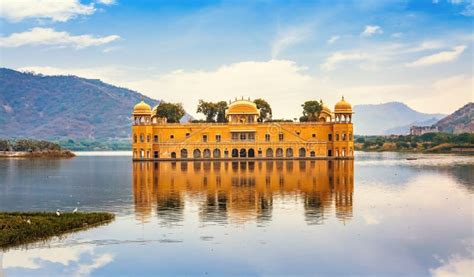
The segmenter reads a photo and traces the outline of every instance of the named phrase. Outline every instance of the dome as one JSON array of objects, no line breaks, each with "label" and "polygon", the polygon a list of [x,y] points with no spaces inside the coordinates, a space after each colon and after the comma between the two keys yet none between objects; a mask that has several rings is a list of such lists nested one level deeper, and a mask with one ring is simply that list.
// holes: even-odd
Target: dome
[{"label": "dome", "polygon": [[229,114],[255,114],[259,115],[260,114],[259,110],[254,102],[247,100],[238,100],[236,101],[231,103],[228,108],[226,113]]},{"label": "dome", "polygon": [[352,105],[349,103],[345,101],[344,97],[342,97],[341,101],[337,102],[335,106],[335,113],[352,113]]},{"label": "dome", "polygon": [[134,110],[133,113],[136,114],[149,114],[151,113],[151,109],[150,105],[146,104],[142,99],[142,101],[134,106]]}]

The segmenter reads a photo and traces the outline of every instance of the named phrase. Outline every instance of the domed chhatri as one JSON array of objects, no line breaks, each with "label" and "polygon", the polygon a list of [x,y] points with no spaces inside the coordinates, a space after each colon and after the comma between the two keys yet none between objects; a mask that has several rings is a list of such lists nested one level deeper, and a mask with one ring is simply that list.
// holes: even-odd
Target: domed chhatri
[{"label": "domed chhatri", "polygon": [[144,102],[143,98],[142,101],[134,106],[134,110],[133,113],[136,114],[140,113],[145,114],[150,114],[152,110],[151,109],[150,105]]},{"label": "domed chhatri", "polygon": [[336,103],[334,111],[336,112],[334,113],[352,113],[352,106],[349,102],[345,101],[344,96],[342,96],[342,99],[337,103]]},{"label": "domed chhatri", "polygon": [[354,149],[352,115],[352,105],[343,99],[336,104],[333,112],[321,99],[320,103],[321,110],[317,116],[309,121],[270,120],[261,122],[257,120],[260,116],[261,111],[255,102],[243,98],[228,102],[225,114],[225,120],[218,123],[204,122],[168,123],[167,118],[158,116],[158,106],[152,108],[147,104],[143,100],[134,107],[133,114],[132,139],[133,161],[164,160],[237,159],[354,159]]},{"label": "domed chhatri", "polygon": [[229,122],[234,123],[252,123],[257,122],[257,120],[260,115],[260,111],[257,107],[255,103],[249,100],[245,100],[237,100],[230,103],[226,111],[226,117]]}]

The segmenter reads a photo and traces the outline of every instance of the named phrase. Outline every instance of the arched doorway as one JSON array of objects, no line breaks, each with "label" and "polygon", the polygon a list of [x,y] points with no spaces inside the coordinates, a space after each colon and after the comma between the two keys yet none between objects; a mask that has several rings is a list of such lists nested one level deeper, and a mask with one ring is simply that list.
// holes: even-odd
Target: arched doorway
[{"label": "arched doorway", "polygon": [[247,150],[243,148],[240,150],[240,157],[247,157]]},{"label": "arched doorway", "polygon": [[180,154],[181,158],[188,158],[188,153],[187,149],[181,149],[181,153]]},{"label": "arched doorway", "polygon": [[299,151],[299,157],[306,157],[306,149],[304,148],[300,148]]},{"label": "arched doorway", "polygon": [[332,151],[330,148],[328,151],[328,155],[326,156],[331,157],[332,155]]},{"label": "arched doorway", "polygon": [[276,155],[274,156],[279,157],[283,157],[283,149],[281,148],[277,148],[276,151]]},{"label": "arched doorway", "polygon": [[291,148],[287,148],[286,151],[286,157],[293,157],[293,149]]},{"label": "arched doorway", "polygon": [[214,149],[213,153],[213,157],[215,158],[219,158],[221,157],[221,153],[220,149]]},{"label": "arched doorway", "polygon": [[195,149],[193,152],[193,158],[201,158],[201,151],[199,149]]},{"label": "arched doorway", "polygon": [[272,148],[268,148],[266,151],[266,157],[273,157],[273,149]]},{"label": "arched doorway", "polygon": [[237,158],[239,154],[239,153],[238,149],[232,149],[232,156],[233,158]]},{"label": "arched doorway", "polygon": [[210,158],[211,156],[211,151],[208,149],[204,149],[203,153],[203,157],[206,158]]},{"label": "arched doorway", "polygon": [[255,156],[255,150],[252,148],[251,147],[248,151],[248,157],[250,158],[254,158]]},{"label": "arched doorway", "polygon": [[174,159],[176,159],[176,152],[172,152],[171,154],[171,158]]}]

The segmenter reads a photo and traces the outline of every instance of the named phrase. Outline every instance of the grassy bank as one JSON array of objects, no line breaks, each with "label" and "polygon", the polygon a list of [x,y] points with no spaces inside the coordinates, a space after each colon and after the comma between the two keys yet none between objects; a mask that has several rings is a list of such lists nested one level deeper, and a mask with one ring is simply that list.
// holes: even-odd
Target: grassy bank
[{"label": "grassy bank", "polygon": [[428,133],[420,136],[407,135],[387,136],[357,136],[355,139],[355,149],[361,151],[386,151],[405,152],[428,153],[458,153],[460,149],[470,154],[474,148],[474,134],[465,133],[461,134],[433,133]]},{"label": "grassy bank", "polygon": [[97,225],[109,222],[114,219],[114,215],[109,213],[65,213],[58,216],[54,213],[27,213],[14,212],[10,213],[0,213],[0,248],[6,248],[26,243],[33,242],[76,231]]}]

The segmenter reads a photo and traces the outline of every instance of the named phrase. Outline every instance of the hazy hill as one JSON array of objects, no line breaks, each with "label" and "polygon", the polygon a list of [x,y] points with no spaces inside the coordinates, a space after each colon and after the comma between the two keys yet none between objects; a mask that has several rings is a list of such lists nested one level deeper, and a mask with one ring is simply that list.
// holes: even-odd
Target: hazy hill
[{"label": "hazy hill", "polygon": [[429,126],[446,115],[440,114],[431,114],[421,113],[412,109],[403,103],[397,102],[388,102],[390,103],[363,105],[355,105],[353,109],[355,113],[353,119],[355,126],[354,133],[360,135],[408,134],[410,125],[420,125],[419,123],[427,122],[427,121],[431,122]]},{"label": "hazy hill", "polygon": [[[0,67],[0,137],[62,138],[121,138],[130,136],[130,126],[131,122],[130,115],[134,105],[141,99],[142,95],[134,91],[109,85],[98,80],[81,78],[74,76],[46,76],[24,73]],[[144,97],[149,104],[155,104],[159,101]]]},{"label": "hazy hill", "polygon": [[461,133],[465,132],[474,133],[474,103],[471,102],[456,111],[452,114],[445,117],[439,121],[435,124],[440,130],[444,132],[455,133]]}]

